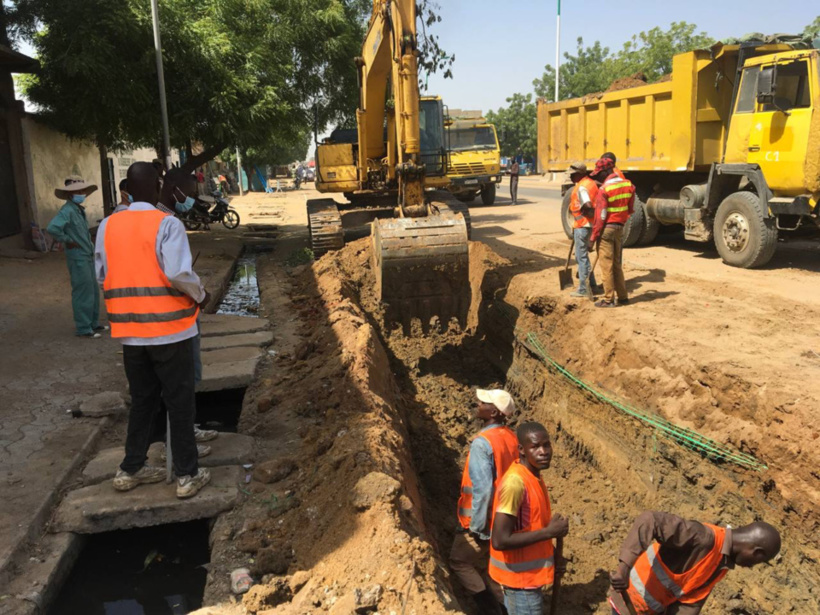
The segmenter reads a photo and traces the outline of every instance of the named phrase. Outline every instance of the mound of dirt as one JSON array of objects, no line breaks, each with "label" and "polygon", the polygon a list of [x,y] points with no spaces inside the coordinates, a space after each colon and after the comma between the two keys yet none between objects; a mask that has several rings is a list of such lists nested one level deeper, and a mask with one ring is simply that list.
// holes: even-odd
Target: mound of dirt
[{"label": "mound of dirt", "polygon": [[633,75],[614,80],[606,90],[607,93],[629,89],[642,86],[647,84],[647,79],[644,73],[640,72]]}]

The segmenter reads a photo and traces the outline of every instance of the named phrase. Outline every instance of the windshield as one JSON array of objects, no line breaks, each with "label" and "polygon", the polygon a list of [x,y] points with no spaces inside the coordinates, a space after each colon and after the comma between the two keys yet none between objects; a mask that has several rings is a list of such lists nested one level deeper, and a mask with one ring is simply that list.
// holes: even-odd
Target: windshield
[{"label": "windshield", "polygon": [[495,150],[497,147],[496,135],[491,126],[459,129],[449,129],[451,151],[482,150]]}]

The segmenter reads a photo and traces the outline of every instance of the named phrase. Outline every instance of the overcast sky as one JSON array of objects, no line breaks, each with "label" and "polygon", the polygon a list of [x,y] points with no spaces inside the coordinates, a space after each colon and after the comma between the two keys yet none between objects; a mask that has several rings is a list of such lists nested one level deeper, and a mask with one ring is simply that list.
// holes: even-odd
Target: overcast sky
[{"label": "overcast sky", "polygon": [[[428,93],[441,95],[449,108],[489,110],[504,106],[506,98],[515,92],[532,93],[532,80],[542,75],[546,64],[554,64],[557,0],[438,0],[441,7],[442,22],[434,27],[446,51],[455,55],[454,80],[434,76],[430,78]],[[820,0],[745,0],[741,2],[722,0],[688,0],[673,2],[662,0],[621,0],[617,2],[591,2],[579,0],[562,0],[561,38],[562,52],[576,49],[575,41],[581,35],[589,45],[597,40],[616,51],[634,34],[656,27],[667,29],[672,21],[684,21],[697,24],[700,30],[718,40],[751,32],[776,33],[798,33],[820,14]]]}]

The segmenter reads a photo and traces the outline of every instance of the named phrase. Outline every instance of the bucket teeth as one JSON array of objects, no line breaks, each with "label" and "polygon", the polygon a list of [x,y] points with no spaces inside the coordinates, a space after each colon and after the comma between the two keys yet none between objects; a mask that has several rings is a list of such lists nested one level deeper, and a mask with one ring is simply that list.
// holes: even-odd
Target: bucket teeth
[{"label": "bucket teeth", "polygon": [[405,218],[376,220],[373,225],[373,249],[378,295],[385,307],[385,324],[390,328],[396,324],[401,324],[404,334],[411,335],[413,322],[419,320],[423,334],[429,333],[434,317],[438,321],[436,326],[446,329],[452,318],[456,318],[461,326],[465,327],[470,301],[468,241],[466,224],[461,214],[444,216],[431,216],[424,218]]}]

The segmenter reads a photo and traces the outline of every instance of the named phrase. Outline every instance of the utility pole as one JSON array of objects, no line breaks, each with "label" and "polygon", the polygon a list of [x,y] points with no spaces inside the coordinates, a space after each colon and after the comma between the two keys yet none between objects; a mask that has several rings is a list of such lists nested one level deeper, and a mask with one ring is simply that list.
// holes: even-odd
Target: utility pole
[{"label": "utility pole", "polygon": [[171,153],[167,104],[164,75],[158,6],[158,0],[151,0],[151,4],[155,47],[158,80],[163,132],[163,157],[166,169],[167,170],[171,168]]},{"label": "utility pole", "polygon": [[239,186],[240,196],[244,196],[243,183],[243,179],[241,161],[241,156],[240,151],[238,145],[236,148],[237,168],[238,184]]},{"label": "utility pole", "polygon": [[557,16],[556,39],[556,49],[555,72],[555,84],[554,101],[559,102],[559,83],[560,65],[561,61],[560,58],[560,36],[561,14],[561,0],[557,0]]}]

